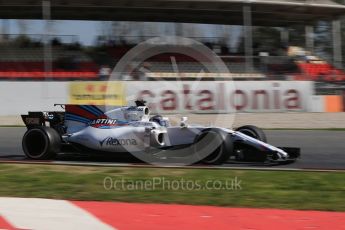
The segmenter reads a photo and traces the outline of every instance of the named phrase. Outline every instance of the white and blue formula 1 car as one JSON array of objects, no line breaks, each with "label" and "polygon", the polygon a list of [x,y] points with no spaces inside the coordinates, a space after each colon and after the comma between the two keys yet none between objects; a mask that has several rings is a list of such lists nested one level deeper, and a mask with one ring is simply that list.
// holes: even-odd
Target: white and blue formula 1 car
[{"label": "white and blue formula 1 car", "polygon": [[150,116],[149,108],[141,101],[136,101],[136,106],[115,107],[105,111],[106,106],[82,105],[64,105],[65,112],[30,112],[26,115],[21,116],[27,128],[22,140],[23,151],[29,159],[43,160],[54,159],[58,153],[64,152],[65,148],[81,153],[105,154],[131,154],[140,159],[151,163],[160,162],[192,164],[198,162],[209,164],[221,164],[231,159],[239,161],[277,162],[275,163],[295,161],[300,155],[300,148],[278,148],[266,143],[266,137],[263,131],[257,127],[248,125],[233,130],[219,127],[209,127],[193,125],[188,125],[183,117],[179,126],[170,126],[169,119],[158,115]]}]

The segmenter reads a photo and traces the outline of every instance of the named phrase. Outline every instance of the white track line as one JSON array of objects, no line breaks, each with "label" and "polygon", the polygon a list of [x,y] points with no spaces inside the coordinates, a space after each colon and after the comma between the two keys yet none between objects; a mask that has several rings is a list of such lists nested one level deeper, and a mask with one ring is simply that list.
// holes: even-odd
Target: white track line
[{"label": "white track line", "polygon": [[[61,200],[56,200],[32,198],[0,198],[0,215],[3,217],[14,226],[19,229],[48,230],[75,230],[79,229],[86,230],[114,230],[114,228],[102,222],[91,214],[67,201]],[[18,189],[20,189],[19,185]]]}]

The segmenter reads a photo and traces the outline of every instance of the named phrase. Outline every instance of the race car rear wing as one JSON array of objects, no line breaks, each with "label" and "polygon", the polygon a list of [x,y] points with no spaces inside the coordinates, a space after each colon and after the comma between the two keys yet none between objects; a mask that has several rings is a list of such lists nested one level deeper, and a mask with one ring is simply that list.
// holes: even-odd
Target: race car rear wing
[{"label": "race car rear wing", "polygon": [[33,128],[39,126],[45,126],[45,119],[43,113],[44,112],[29,112],[28,115],[21,115],[21,117],[23,121],[27,128]]},{"label": "race car rear wing", "polygon": [[53,111],[51,112],[30,112],[29,111],[27,115],[21,115],[21,117],[24,123],[28,129],[30,129],[42,126],[47,126],[51,127],[55,129],[60,133],[64,133],[64,128],[65,112],[59,111]]},{"label": "race car rear wing", "polygon": [[106,118],[106,116],[99,106],[89,105],[83,105],[61,104],[54,104],[54,106],[59,106],[65,111],[37,111],[33,112],[31,111],[26,114],[21,115],[23,121],[27,128],[30,129],[37,127],[43,126],[47,126],[51,127],[55,129],[60,133],[65,133],[61,130],[66,130],[69,125],[70,121],[74,121],[72,126],[77,126],[76,122],[77,123],[82,123],[84,126],[94,119],[101,118]]}]

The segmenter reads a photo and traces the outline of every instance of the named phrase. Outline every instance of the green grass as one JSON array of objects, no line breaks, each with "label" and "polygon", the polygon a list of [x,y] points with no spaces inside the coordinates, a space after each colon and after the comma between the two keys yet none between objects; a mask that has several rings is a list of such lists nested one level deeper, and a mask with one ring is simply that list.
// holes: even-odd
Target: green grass
[{"label": "green grass", "polygon": [[[289,172],[271,171],[203,169],[149,168],[103,167],[57,166],[11,164],[0,164],[0,196],[21,197],[35,197],[76,200],[119,201],[128,202],[159,203],[170,203],[240,207],[249,207],[272,208],[345,211],[345,173],[337,172]],[[208,180],[212,183],[216,180],[223,183],[235,178],[241,182],[241,189],[233,190],[219,189],[193,189],[188,190],[180,188],[176,190],[172,189],[167,189],[168,181],[181,181],[182,177],[185,181],[193,181],[203,187]],[[144,183],[149,183],[156,178],[165,179],[165,190],[162,184],[150,187],[146,190],[140,189],[132,189],[133,183],[137,183],[139,187]],[[123,179],[125,189],[120,188],[123,184],[119,183],[117,189],[105,190],[103,183],[105,177],[109,177],[114,181]]]}]

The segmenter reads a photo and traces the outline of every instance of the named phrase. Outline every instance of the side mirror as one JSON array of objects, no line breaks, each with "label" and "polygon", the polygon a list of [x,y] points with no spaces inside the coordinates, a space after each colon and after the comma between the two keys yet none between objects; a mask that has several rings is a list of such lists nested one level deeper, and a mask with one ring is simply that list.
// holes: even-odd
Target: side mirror
[{"label": "side mirror", "polygon": [[187,123],[188,117],[182,117],[180,122],[180,126],[183,127],[187,127]]}]

